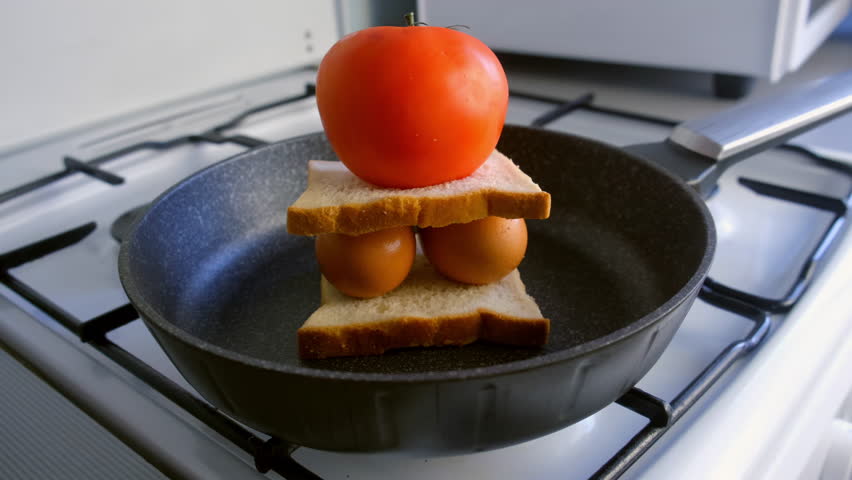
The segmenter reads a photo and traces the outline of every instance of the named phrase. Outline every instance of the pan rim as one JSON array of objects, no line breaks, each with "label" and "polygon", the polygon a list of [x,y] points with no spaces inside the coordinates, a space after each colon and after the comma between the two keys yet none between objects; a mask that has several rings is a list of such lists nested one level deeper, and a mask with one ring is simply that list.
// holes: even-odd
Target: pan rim
[{"label": "pan rim", "polygon": [[[409,373],[350,372],[287,364],[259,358],[230,350],[207,341],[180,328],[162,316],[143,298],[130,271],[130,246],[138,230],[155,208],[151,208],[133,222],[127,239],[120,244],[118,263],[120,282],[132,305],[137,310],[142,321],[178,340],[187,347],[251,367],[283,374],[322,380],[332,380],[362,383],[429,383],[491,378],[543,368],[586,355],[626,340],[655,324],[688,300],[704,281],[715,253],[716,243],[715,225],[707,205],[695,190],[674,174],[650,161],[612,145],[582,136],[535,127],[507,124],[507,128],[546,132],[546,134],[565,136],[608,149],[616,149],[623,155],[651,169],[679,186],[686,194],[690,208],[695,208],[700,215],[706,232],[706,245],[702,258],[694,272],[683,286],[665,302],[652,311],[622,327],[599,338],[564,349],[524,359],[477,368]],[[281,144],[300,141],[324,135],[320,130],[242,152],[206,167],[180,181],[159,195],[150,205],[154,206],[164,201],[186,183],[208,174],[212,171],[268,149],[278,148]]]}]

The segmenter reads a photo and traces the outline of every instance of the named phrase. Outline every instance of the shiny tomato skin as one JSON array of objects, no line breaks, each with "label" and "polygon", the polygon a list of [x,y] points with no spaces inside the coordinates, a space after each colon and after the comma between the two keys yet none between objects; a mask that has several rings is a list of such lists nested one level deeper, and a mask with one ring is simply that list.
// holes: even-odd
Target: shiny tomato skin
[{"label": "shiny tomato skin", "polygon": [[410,271],[414,260],[416,248],[415,236],[412,227],[397,227],[355,236],[333,233],[319,235],[316,239],[315,250],[320,269],[325,278],[340,291],[347,295],[360,298],[370,298],[380,296],[394,289],[402,283]]},{"label": "shiny tomato skin", "polygon": [[325,132],[340,160],[357,176],[370,183],[384,187],[407,188],[427,186],[465,177],[478,168],[487,158],[496,145],[504,124],[508,102],[508,85],[502,66],[493,52],[483,43],[469,34],[442,27],[411,26],[407,27],[372,27],[343,37],[327,53],[319,66],[316,88],[317,103]]},{"label": "shiny tomato skin", "polygon": [[491,216],[478,220],[461,224],[453,224],[443,227],[421,229],[419,233],[422,247],[427,258],[437,271],[446,277],[462,283],[482,285],[498,281],[517,268],[525,256],[528,240],[528,234],[524,219],[508,219]]}]

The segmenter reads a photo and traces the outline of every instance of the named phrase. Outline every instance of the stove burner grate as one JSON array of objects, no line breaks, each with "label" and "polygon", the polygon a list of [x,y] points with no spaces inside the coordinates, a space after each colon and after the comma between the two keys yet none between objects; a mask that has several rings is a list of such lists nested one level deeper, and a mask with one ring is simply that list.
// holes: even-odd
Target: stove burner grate
[{"label": "stove burner grate", "polygon": [[[797,282],[782,300],[769,300],[731,288],[708,278],[699,294],[699,300],[752,322],[754,326],[746,336],[729,343],[670,403],[635,387],[615,402],[648,419],[648,423],[590,478],[615,479],[622,475],[696,403],[735,362],[757,348],[773,330],[771,313],[787,311],[796,303],[812,280],[815,267],[838,238],[845,219],[850,198],[837,199],[791,189],[750,179],[741,179],[740,183],[756,192],[776,198],[834,212],[835,219],[803,266]],[[0,255],[0,282],[38,308],[93,347],[139,378],[255,458],[255,467],[262,472],[273,470],[289,479],[318,479],[316,475],[293,459],[292,454],[299,447],[275,438],[263,439],[201,400],[107,338],[106,334],[140,317],[129,303],[86,321],[81,321],[16,277],[11,269],[71,246],[87,237],[97,226],[91,223]],[[250,148],[267,143],[244,135],[225,136],[222,132],[233,128],[253,114],[314,95],[313,85],[307,85],[304,94],[253,108],[206,132],[161,142],[143,142],[85,162],[65,157],[65,170],[0,194],[0,203],[51,183],[77,171],[112,184],[121,184],[119,178],[97,167],[107,161],[141,149],[165,149],[191,142],[236,143]],[[667,125],[675,122],[592,106],[593,95],[587,94],[573,101],[561,104],[533,121],[541,128],[574,110],[585,109]],[[111,234],[119,241],[125,237],[134,220],[148,208],[143,205],[121,215],[111,227]],[[818,164],[852,178],[852,169],[808,152]],[[551,99],[543,99],[551,103],[559,103]]]},{"label": "stove burner grate", "polygon": [[53,183],[75,173],[82,173],[111,185],[116,186],[123,184],[125,179],[119,176],[103,170],[100,166],[110,161],[140,150],[164,150],[191,143],[208,142],[217,144],[232,143],[251,148],[268,144],[265,141],[243,135],[226,136],[221,132],[234,128],[250,116],[260,112],[297,102],[312,97],[315,93],[315,86],[307,83],[303,93],[252,108],[238,115],[226,122],[202,133],[177,137],[163,141],[143,141],[97,157],[88,161],[84,161],[67,156],[63,158],[64,170],[48,175],[7,191],[0,193],[0,204],[21,196]]}]

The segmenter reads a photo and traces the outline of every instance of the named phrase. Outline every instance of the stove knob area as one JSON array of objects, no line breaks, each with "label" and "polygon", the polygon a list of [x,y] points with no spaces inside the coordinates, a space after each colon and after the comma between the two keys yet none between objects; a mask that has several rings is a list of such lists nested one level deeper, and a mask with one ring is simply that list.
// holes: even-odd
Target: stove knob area
[{"label": "stove knob area", "polygon": [[835,419],[832,424],[829,430],[830,441],[828,449],[819,478],[819,480],[848,480],[852,479],[852,422],[841,419]]}]

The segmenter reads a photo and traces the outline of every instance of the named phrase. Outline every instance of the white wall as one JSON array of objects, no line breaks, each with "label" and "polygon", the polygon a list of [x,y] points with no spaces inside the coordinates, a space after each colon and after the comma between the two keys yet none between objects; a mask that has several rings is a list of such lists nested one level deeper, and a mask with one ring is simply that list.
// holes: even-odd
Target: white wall
[{"label": "white wall", "polygon": [[0,151],[69,129],[124,113],[295,66],[318,61],[339,35],[334,1],[262,0],[148,0],[137,2],[114,0],[20,0],[0,2]]}]

